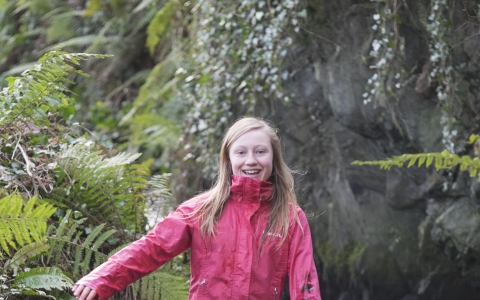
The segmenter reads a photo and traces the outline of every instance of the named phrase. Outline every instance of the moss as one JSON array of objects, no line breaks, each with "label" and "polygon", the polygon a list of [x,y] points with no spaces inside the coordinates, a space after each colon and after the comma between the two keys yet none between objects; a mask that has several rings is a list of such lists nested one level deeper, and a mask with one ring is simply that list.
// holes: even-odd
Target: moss
[{"label": "moss", "polygon": [[351,242],[344,246],[343,248],[339,249],[333,246],[330,242],[322,243],[318,240],[315,245],[315,250],[319,253],[326,272],[338,278],[347,275],[353,279],[356,275],[356,263],[362,255],[367,247],[367,243],[357,243]]}]

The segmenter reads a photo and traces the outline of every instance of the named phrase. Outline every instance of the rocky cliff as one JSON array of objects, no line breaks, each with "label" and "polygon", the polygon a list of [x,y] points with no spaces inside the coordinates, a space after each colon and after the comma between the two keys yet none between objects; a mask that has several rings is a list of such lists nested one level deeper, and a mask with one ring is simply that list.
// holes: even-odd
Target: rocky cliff
[{"label": "rocky cliff", "polygon": [[404,153],[438,152],[447,149],[458,154],[474,156],[473,148],[466,143],[470,134],[478,132],[478,114],[480,102],[478,87],[480,45],[477,16],[478,4],[473,1],[435,1],[419,0],[397,1],[309,0],[307,6],[308,18],[302,36],[289,52],[287,65],[291,75],[286,86],[293,95],[291,103],[265,107],[270,112],[265,116],[278,126],[282,133],[288,162],[303,174],[298,176],[299,198],[310,218],[324,299],[443,299],[478,299],[480,292],[480,225],[478,191],[478,180],[457,169],[436,171],[432,168],[392,168],[389,172],[376,167],[353,166],[353,160],[377,160]]}]

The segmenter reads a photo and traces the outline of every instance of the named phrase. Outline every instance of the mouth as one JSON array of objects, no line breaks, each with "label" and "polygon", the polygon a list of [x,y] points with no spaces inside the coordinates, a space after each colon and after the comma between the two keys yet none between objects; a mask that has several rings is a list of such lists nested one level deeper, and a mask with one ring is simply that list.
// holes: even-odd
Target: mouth
[{"label": "mouth", "polygon": [[243,170],[242,172],[246,175],[257,175],[262,171],[260,170]]}]

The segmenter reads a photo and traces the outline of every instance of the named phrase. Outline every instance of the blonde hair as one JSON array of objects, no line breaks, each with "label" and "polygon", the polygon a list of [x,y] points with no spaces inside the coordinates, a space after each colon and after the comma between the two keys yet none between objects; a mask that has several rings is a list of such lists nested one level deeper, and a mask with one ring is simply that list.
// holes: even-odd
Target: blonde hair
[{"label": "blonde hair", "polygon": [[294,180],[292,175],[292,171],[285,163],[282,156],[281,143],[276,130],[266,122],[260,119],[251,117],[245,117],[235,122],[227,131],[222,142],[220,154],[219,169],[216,181],[213,187],[205,193],[209,195],[199,208],[194,212],[201,221],[201,232],[202,236],[213,236],[215,224],[221,215],[224,206],[230,195],[230,191],[232,170],[229,155],[229,151],[232,145],[239,137],[248,132],[254,130],[264,130],[270,138],[271,145],[273,150],[273,167],[272,174],[269,180],[273,183],[273,189],[272,202],[267,226],[263,234],[260,250],[260,252],[268,232],[272,229],[281,234],[282,238],[278,246],[279,247],[283,244],[287,237],[290,224],[290,204],[292,207],[294,218],[300,226],[296,208],[297,206],[297,201],[294,189]]}]

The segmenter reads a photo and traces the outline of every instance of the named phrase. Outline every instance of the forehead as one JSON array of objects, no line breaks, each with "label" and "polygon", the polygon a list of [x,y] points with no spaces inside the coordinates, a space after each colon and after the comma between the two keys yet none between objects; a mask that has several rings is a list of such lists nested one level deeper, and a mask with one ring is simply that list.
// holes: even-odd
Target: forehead
[{"label": "forehead", "polygon": [[235,140],[233,142],[231,146],[231,147],[244,146],[249,146],[262,145],[271,147],[271,140],[269,134],[263,129],[255,129],[246,132],[241,135]]}]

